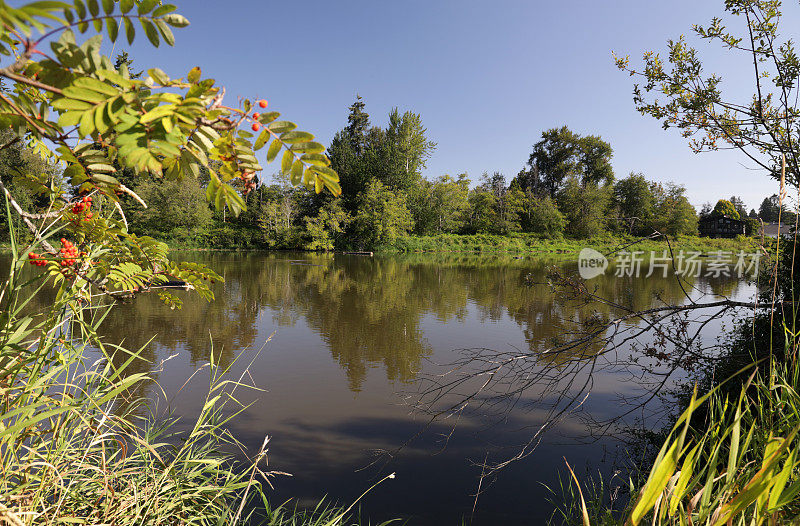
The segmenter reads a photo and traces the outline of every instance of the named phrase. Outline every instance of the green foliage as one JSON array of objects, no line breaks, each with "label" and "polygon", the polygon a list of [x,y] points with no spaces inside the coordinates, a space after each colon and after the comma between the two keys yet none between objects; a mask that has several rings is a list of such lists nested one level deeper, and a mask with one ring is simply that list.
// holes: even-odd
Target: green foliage
[{"label": "green foliage", "polygon": [[331,165],[341,177],[345,210],[355,212],[360,196],[373,181],[379,181],[392,190],[412,194],[422,183],[422,170],[437,144],[428,139],[420,115],[409,111],[402,114],[395,108],[390,113],[388,126],[385,130],[377,126],[370,127],[369,116],[364,110],[364,103],[359,96],[350,109],[347,126],[335,135],[328,150],[331,160]]},{"label": "green foliage", "polygon": [[530,181],[529,185],[522,185],[524,191],[531,186],[533,190],[539,193],[547,193],[553,198],[571,176],[578,177],[582,184],[607,184],[612,182],[614,178],[613,170],[610,163],[613,151],[610,145],[598,136],[581,136],[564,127],[549,129],[542,133],[542,139],[534,145],[528,161],[528,169],[526,178]]},{"label": "green foliage", "polygon": [[[32,148],[20,139],[8,147],[0,151],[0,180],[22,209],[38,213],[46,212],[50,201],[49,195],[63,195],[66,190],[64,182],[60,175],[60,170],[48,156],[46,150]],[[9,229],[8,218],[3,212],[0,216],[0,241],[9,241]],[[0,144],[7,144],[17,137],[11,130],[3,130],[0,134]],[[11,217],[12,228],[19,233],[25,227],[21,217],[17,215]],[[29,240],[32,234],[25,229],[24,239]]]},{"label": "green foliage", "polygon": [[607,225],[606,211],[611,200],[612,190],[611,186],[598,186],[594,184],[581,184],[577,177],[569,177],[557,197],[558,205],[566,220],[566,233],[571,236],[579,238],[585,238],[594,236],[605,230]]},{"label": "green foliage", "polygon": [[328,202],[321,208],[316,216],[312,218],[304,217],[306,234],[310,239],[306,244],[304,248],[308,250],[317,251],[332,251],[335,247],[338,239],[344,231],[351,219],[349,215],[342,207],[341,199],[336,199]]},{"label": "green foliage", "polygon": [[204,191],[196,178],[185,178],[181,180],[158,181],[146,178],[133,189],[149,205],[146,209],[133,204],[127,213],[130,231],[141,234],[147,234],[166,239],[175,238],[192,238],[207,228],[211,221],[211,212],[204,198]]},{"label": "green foliage", "polygon": [[617,181],[614,186],[614,203],[621,226],[627,233],[636,234],[650,234],[647,231],[654,212],[655,198],[650,184],[641,173],[631,173],[627,178]]},{"label": "green foliage", "polygon": [[787,209],[785,202],[782,203],[778,195],[775,194],[763,200],[759,208],[758,217],[765,222],[770,223],[776,223],[780,220],[784,224],[790,224],[795,222],[794,214]]},{"label": "green foliage", "polygon": [[519,199],[522,201],[520,215],[522,228],[523,231],[537,234],[550,238],[558,238],[563,234],[566,226],[564,215],[559,210],[554,200],[548,196],[542,197],[538,197],[530,192],[524,193],[518,191]]},{"label": "green foliage", "polygon": [[745,90],[737,83],[732,96],[724,91],[723,79],[726,75],[707,71],[700,52],[689,44],[685,37],[668,41],[665,57],[649,50],[643,54],[641,67],[631,66],[629,57],[615,57],[617,67],[642,81],[634,85],[634,103],[637,110],[658,120],[665,129],[677,128],[695,152],[734,148],[745,154],[748,160],[776,179],[782,180],[782,166],[785,158],[785,182],[797,185],[800,166],[798,155],[800,111],[797,106],[797,94],[800,70],[793,42],[782,33],[780,3],[773,0],[731,0],[724,3],[725,16],[714,17],[709,24],[696,24],[691,28],[695,36],[732,53],[733,59],[724,64],[747,64],[754,83]]},{"label": "green foliage", "polygon": [[714,208],[711,213],[711,217],[727,217],[733,219],[739,219],[740,217],[739,213],[731,202],[724,199],[720,199],[716,204]]},{"label": "green foliage", "polygon": [[386,139],[391,148],[390,161],[394,166],[384,183],[393,188],[408,191],[419,184],[422,178],[422,171],[426,166],[426,161],[432,154],[436,147],[436,143],[426,138],[426,129],[422,124],[421,115],[408,111],[401,115],[396,107],[389,114],[389,124],[386,131]]},{"label": "green foliage", "polygon": [[655,231],[671,236],[690,235],[696,234],[698,229],[698,220],[696,211],[685,196],[685,187],[668,182],[666,185],[654,184],[650,187],[654,198],[653,211],[650,224],[650,232]]},{"label": "green foliage", "polygon": [[[153,525],[183,523],[190,516],[193,524],[212,525],[236,520],[240,504],[248,491],[254,496],[261,494],[260,484],[249,481],[255,467],[238,464],[221,450],[239,445],[224,428],[231,413],[227,404],[240,405],[231,395],[238,383],[224,377],[224,370],[211,362],[210,392],[194,425],[180,433],[169,419],[152,413],[142,394],[151,377],[143,367],[142,351],[107,345],[98,335],[98,327],[111,307],[93,302],[83,285],[73,282],[40,312],[29,299],[41,286],[47,274],[32,275],[24,273],[27,257],[14,251],[9,277],[0,290],[5,305],[0,318],[0,373],[3,403],[0,407],[0,492],[4,497],[0,513],[9,524],[82,523],[131,525]],[[116,265],[107,272],[111,283],[127,288],[149,282],[139,266],[129,262]],[[167,249],[138,240],[147,254],[159,258]],[[101,361],[89,355],[98,352],[104,357]]]},{"label": "green foliage", "polygon": [[400,237],[409,233],[413,227],[413,219],[403,196],[392,190],[379,181],[373,181],[359,199],[358,211],[353,219],[354,236],[363,247],[373,247],[383,245],[391,245]]},{"label": "green foliage", "polygon": [[505,234],[520,230],[520,215],[523,205],[523,195],[519,192],[510,191],[506,186],[505,176],[498,172],[494,172],[491,176],[487,173],[482,174],[482,184],[475,188],[469,195],[470,215],[465,230],[470,233],[483,232],[497,234]]},{"label": "green foliage", "polygon": [[[53,219],[64,235],[79,244],[79,253],[96,255],[91,261],[84,254],[74,259],[60,258],[74,263],[58,266],[59,251],[48,241],[42,241],[51,274],[62,289],[74,281],[110,294],[115,292],[115,281],[106,273],[114,269],[136,269],[138,290],[164,280],[169,264],[134,257],[136,238],[127,229],[122,197],[144,202],[122,180],[131,182],[158,201],[151,212],[144,211],[139,218],[148,229],[158,233],[186,225],[202,226],[208,215],[197,199],[197,178],[204,177],[205,200],[236,215],[245,209],[244,195],[255,187],[255,173],[263,169],[254,152],[268,146],[266,159],[271,162],[282,150],[281,169],[290,174],[292,182],[320,193],[324,188],[339,195],[338,178],[319,143],[275,112],[251,115],[252,101],[243,100],[240,107],[224,106],[224,91],[211,79],[203,79],[199,66],[189,70],[184,78],[172,78],[155,66],[140,80],[127,69],[128,59],[113,61],[102,53],[104,35],[114,43],[123,29],[129,45],[140,30],[153,46],[175,43],[171,28],[188,26],[186,18],[174,12],[176,7],[150,0],[103,1],[101,10],[96,0],[77,0],[71,4],[59,2],[36,2],[15,8],[0,4],[0,16],[5,22],[0,32],[0,53],[14,57],[14,62],[0,71],[7,85],[0,96],[0,124],[16,133],[0,146],[0,151],[11,149],[23,141],[51,165],[59,164],[75,194],[69,195],[55,182],[52,169],[24,174],[26,184],[38,190],[40,203],[22,203],[49,211],[32,216],[15,197],[26,198],[18,191],[11,195],[4,179],[0,179],[0,188],[11,200],[11,206],[36,238],[41,236],[32,220]],[[263,129],[257,136],[241,128],[245,125]],[[210,297],[208,287],[198,282],[198,291]],[[169,208],[176,200],[185,204],[180,211]],[[166,190],[157,190],[155,186],[169,180]],[[81,36],[89,31],[98,33],[88,39]]]},{"label": "green foliage", "polygon": [[761,223],[758,219],[751,217],[745,217],[745,235],[750,236],[757,235],[761,228]]},{"label": "green foliage", "polygon": [[442,176],[433,181],[424,181],[411,196],[410,203],[415,225],[415,232],[424,235],[455,232],[462,230],[469,207],[469,187],[470,181],[466,174],[459,174],[458,178],[454,178],[449,175]]}]

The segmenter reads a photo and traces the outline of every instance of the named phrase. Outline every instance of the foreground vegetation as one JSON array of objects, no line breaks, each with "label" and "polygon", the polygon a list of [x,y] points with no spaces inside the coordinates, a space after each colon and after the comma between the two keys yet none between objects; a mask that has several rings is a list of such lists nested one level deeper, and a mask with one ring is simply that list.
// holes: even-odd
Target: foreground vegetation
[{"label": "foreground vegetation", "polygon": [[[150,0],[36,2],[12,8],[0,2],[0,52],[14,61],[0,69],[0,118],[4,167],[0,181],[3,233],[13,257],[0,293],[0,521],[15,526],[37,524],[112,524],[123,525],[234,524],[255,521],[271,524],[342,525],[351,509],[320,507],[315,511],[296,513],[285,506],[269,506],[264,490],[267,474],[259,469],[268,443],[248,453],[226,429],[226,423],[242,410],[235,393],[248,386],[225,376],[229,368],[218,366],[210,350],[208,393],[195,422],[181,422],[156,410],[157,404],[146,388],[150,376],[141,367],[145,351],[106,344],[97,331],[117,301],[151,291],[172,308],[181,308],[181,301],[164,287],[169,281],[181,281],[207,300],[214,299],[209,284],[223,278],[203,265],[171,261],[165,244],[131,232],[121,201],[125,196],[146,205],[125,182],[206,177],[204,200],[231,214],[240,212],[259,166],[253,152],[268,145],[269,161],[283,151],[282,166],[298,184],[339,194],[338,179],[319,143],[275,112],[251,112],[252,107],[266,108],[267,101],[241,101],[242,107],[224,106],[223,92],[195,66],[183,78],[173,79],[158,68],[149,69],[145,80],[130,72],[124,59],[115,62],[100,53],[103,34],[115,43],[122,29],[130,44],[141,30],[153,45],[174,44],[173,29],[190,23],[170,5]],[[54,299],[31,301],[46,288],[54,288]],[[98,35],[79,41],[91,27]]]}]

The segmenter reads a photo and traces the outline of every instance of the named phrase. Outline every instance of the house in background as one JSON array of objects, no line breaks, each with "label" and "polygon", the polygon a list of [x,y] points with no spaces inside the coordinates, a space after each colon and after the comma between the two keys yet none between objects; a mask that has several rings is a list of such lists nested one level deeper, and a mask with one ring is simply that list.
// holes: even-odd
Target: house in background
[{"label": "house in background", "polygon": [[759,234],[768,237],[776,238],[779,236],[787,236],[792,234],[793,226],[789,224],[769,223],[764,223],[762,228]]},{"label": "house in background", "polygon": [[700,218],[698,225],[700,235],[704,237],[716,237],[733,238],[739,235],[745,235],[745,222],[741,220],[731,218],[727,216],[706,216]]}]

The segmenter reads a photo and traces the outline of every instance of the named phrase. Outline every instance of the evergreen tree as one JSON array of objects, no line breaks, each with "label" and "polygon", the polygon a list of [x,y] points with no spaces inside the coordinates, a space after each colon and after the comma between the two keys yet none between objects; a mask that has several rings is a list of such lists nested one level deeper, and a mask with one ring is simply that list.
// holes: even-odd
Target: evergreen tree
[{"label": "evergreen tree", "polygon": [[350,112],[348,116],[348,125],[346,128],[347,138],[353,151],[358,155],[362,154],[365,148],[366,140],[366,133],[369,128],[369,114],[364,111],[365,105],[360,95],[357,95],[356,101],[349,107]]},{"label": "evergreen tree", "polygon": [[760,206],[758,216],[765,222],[777,222],[779,217],[779,213],[781,209],[777,195],[773,195],[763,200]]},{"label": "evergreen tree", "polygon": [[729,200],[739,214],[740,218],[744,219],[747,215],[747,211],[744,203],[741,197],[732,196]]}]

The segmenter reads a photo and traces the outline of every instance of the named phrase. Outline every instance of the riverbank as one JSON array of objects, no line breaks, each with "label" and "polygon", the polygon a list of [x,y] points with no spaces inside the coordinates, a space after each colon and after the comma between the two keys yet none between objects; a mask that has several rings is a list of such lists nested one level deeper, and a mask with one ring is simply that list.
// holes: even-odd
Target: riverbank
[{"label": "riverbank", "polygon": [[585,248],[591,248],[605,254],[609,254],[620,250],[655,251],[660,252],[672,246],[673,250],[695,251],[706,253],[722,251],[752,250],[760,240],[754,238],[742,237],[732,239],[712,238],[693,236],[682,236],[670,240],[669,244],[664,239],[652,239],[612,235],[599,236],[587,239],[555,238],[544,238],[531,234],[512,234],[504,236],[484,234],[464,235],[443,234],[435,236],[411,236],[400,239],[390,247],[380,247],[379,252],[432,252],[498,253],[521,254],[576,254]]},{"label": "riverbank", "polygon": [[[426,253],[541,255],[555,256],[576,254],[585,248],[591,248],[607,255],[621,250],[642,251],[646,253],[667,250],[671,247],[675,251],[696,251],[700,253],[751,251],[759,245],[760,239],[742,236],[734,239],[713,238],[694,236],[680,236],[671,240],[641,238],[623,235],[606,235],[585,239],[559,238],[545,238],[532,234],[519,233],[506,235],[476,234],[472,235],[444,234],[433,236],[408,236],[397,239],[393,244],[364,249],[375,254]],[[198,251],[272,251],[277,250],[266,245],[207,244],[200,240],[182,239],[160,239],[175,250]],[[10,251],[9,244],[0,244],[0,251]],[[279,250],[304,251],[300,247],[291,248],[287,247]],[[349,252],[353,247],[335,252]],[[771,244],[773,239],[767,239],[767,245]]]}]

